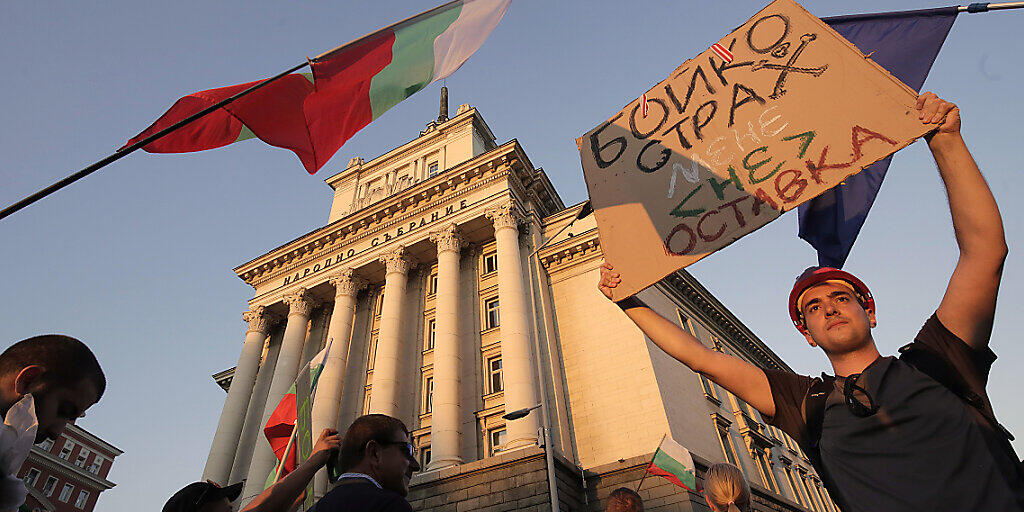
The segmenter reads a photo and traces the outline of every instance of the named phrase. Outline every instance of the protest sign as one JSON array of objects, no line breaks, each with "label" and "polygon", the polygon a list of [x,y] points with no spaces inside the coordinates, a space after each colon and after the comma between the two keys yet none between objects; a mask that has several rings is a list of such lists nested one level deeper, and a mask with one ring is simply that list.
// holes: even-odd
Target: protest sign
[{"label": "protest sign", "polygon": [[630,296],[672,273],[720,249],[836,185],[876,161],[904,147],[935,127],[919,122],[914,92],[793,0],[776,0],[727,36],[681,66],[605,122],[577,140],[588,190],[594,207],[603,252],[623,280],[613,292],[615,301]]}]

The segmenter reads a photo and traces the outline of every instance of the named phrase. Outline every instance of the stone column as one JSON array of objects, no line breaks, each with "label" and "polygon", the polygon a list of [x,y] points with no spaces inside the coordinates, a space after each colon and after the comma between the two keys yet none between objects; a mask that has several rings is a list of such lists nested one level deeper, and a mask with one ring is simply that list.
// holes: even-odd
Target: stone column
[{"label": "stone column", "polygon": [[227,485],[249,402],[255,382],[263,346],[269,331],[269,318],[264,312],[264,305],[251,305],[249,311],[242,314],[243,320],[247,321],[249,325],[238,362],[236,366],[203,474],[203,479],[215,481],[222,485]]},{"label": "stone column", "polygon": [[[503,372],[505,408],[506,412],[534,406],[539,402],[536,387],[532,344],[530,339],[529,318],[520,247],[518,225],[520,218],[512,203],[508,202],[486,210],[485,215],[493,221],[497,246],[501,348]],[[508,421],[506,428],[508,441],[505,448],[513,448],[537,443],[538,415],[535,411],[521,419]]]},{"label": "stone column", "polygon": [[381,315],[371,387],[370,412],[398,417],[398,402],[402,320],[402,312],[405,301],[408,273],[410,265],[404,246],[400,246],[394,250],[380,257],[386,268],[383,307]]},{"label": "stone column", "polygon": [[[277,362],[268,394],[261,425],[265,425],[271,413],[294,382],[301,362],[301,356],[308,328],[309,316],[317,302],[304,287],[286,296],[282,299],[289,307],[287,322]],[[265,436],[258,435],[255,445],[244,491],[240,502],[243,507],[257,494],[261,491],[268,475],[273,468],[276,459]]]},{"label": "stone column", "polygon": [[464,245],[464,240],[454,223],[430,234],[430,239],[437,244],[438,260],[437,286],[435,304],[435,342],[433,356],[433,403],[431,423],[431,459],[429,470],[440,468],[462,463],[461,452],[461,434],[460,427],[462,412],[460,400],[462,365],[459,323],[460,248]]},{"label": "stone column", "polygon": [[[343,269],[329,278],[330,283],[335,286],[336,291],[334,307],[328,328],[328,338],[329,350],[318,383],[311,413],[313,438],[314,442],[325,428],[338,429],[337,425],[354,318],[357,293],[367,285],[366,280],[353,276],[353,269]],[[314,495],[318,499],[326,493],[328,486],[326,471],[322,469],[315,474]]]},{"label": "stone column", "polygon": [[275,334],[271,334],[267,341],[267,352],[259,370],[246,415],[245,425],[241,434],[229,481],[232,484],[246,479],[251,462],[255,444],[258,435],[262,435],[262,429],[264,425],[260,423],[265,409],[267,396],[272,379],[281,344],[279,339],[275,340]]}]

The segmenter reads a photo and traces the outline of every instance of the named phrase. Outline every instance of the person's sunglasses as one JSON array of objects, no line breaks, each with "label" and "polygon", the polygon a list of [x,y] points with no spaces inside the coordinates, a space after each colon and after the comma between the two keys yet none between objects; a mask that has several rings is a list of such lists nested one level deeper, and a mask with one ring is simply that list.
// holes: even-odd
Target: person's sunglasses
[{"label": "person's sunglasses", "polygon": [[873,399],[866,389],[856,384],[862,373],[856,373],[848,376],[845,381],[843,391],[846,404],[850,412],[857,417],[868,417],[878,412],[879,406]]},{"label": "person's sunglasses", "polygon": [[388,445],[396,445],[400,447],[404,455],[411,460],[415,460],[415,449],[411,443],[402,441],[389,441],[387,442],[380,442],[379,444],[387,446]]}]

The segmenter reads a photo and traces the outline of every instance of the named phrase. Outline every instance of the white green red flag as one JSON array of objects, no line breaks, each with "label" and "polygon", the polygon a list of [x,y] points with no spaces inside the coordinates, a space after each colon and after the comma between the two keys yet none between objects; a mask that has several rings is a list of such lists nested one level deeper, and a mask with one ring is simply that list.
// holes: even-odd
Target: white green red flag
[{"label": "white green red flag", "polygon": [[696,492],[695,472],[694,465],[690,452],[685,448],[677,443],[667,435],[660,444],[648,468],[647,473],[665,478],[674,484],[692,491]]},{"label": "white green red flag", "polygon": [[[370,34],[310,61],[312,72],[289,74],[231,103],[144,146],[144,150],[153,153],[175,153],[207,150],[255,137],[269,144],[294,151],[310,175],[319,170],[350,137],[393,106],[430,83],[451,75],[480,47],[502,18],[511,0],[455,0]],[[161,117],[148,128],[127,143],[126,147],[258,83],[259,81],[202,91],[181,98]]]},{"label": "white green red flag", "polygon": [[[264,429],[264,433],[278,461],[268,477],[264,488],[268,488],[296,468],[300,460],[305,460],[310,456],[312,447],[312,432],[311,411],[314,392],[331,345],[329,341],[327,346],[312,359],[300,372],[296,380],[271,414]],[[312,501],[312,492],[307,492],[306,498]],[[307,505],[313,506],[311,501]]]}]

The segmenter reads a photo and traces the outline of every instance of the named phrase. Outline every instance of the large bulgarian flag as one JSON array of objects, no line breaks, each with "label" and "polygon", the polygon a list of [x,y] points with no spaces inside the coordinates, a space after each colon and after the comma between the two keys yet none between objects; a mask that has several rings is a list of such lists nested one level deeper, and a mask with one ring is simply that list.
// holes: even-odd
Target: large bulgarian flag
[{"label": "large bulgarian flag", "polygon": [[[332,343],[333,339],[299,372],[296,380],[271,414],[264,429],[264,433],[278,461],[268,477],[264,488],[268,488],[296,468],[301,460],[306,460],[312,453],[312,431],[311,412],[314,393]],[[312,500],[312,492],[306,492],[306,498]],[[310,508],[313,504],[311,500],[306,506]]]},{"label": "large bulgarian flag", "polygon": [[[456,0],[372,33],[311,60],[312,73],[289,74],[231,103],[146,145],[143,149],[152,153],[175,153],[208,150],[255,137],[269,144],[294,151],[310,175],[320,169],[351,136],[395,105],[432,82],[450,76],[480,47],[502,18],[511,0]],[[163,116],[125,145],[130,145],[254,85],[258,81],[197,92],[179,99]]]},{"label": "large bulgarian flag", "polygon": [[692,491],[696,492],[695,471],[691,455],[687,449],[677,443],[670,437],[666,436],[659,445],[651,463],[647,469],[647,473],[663,477],[674,484]]}]

